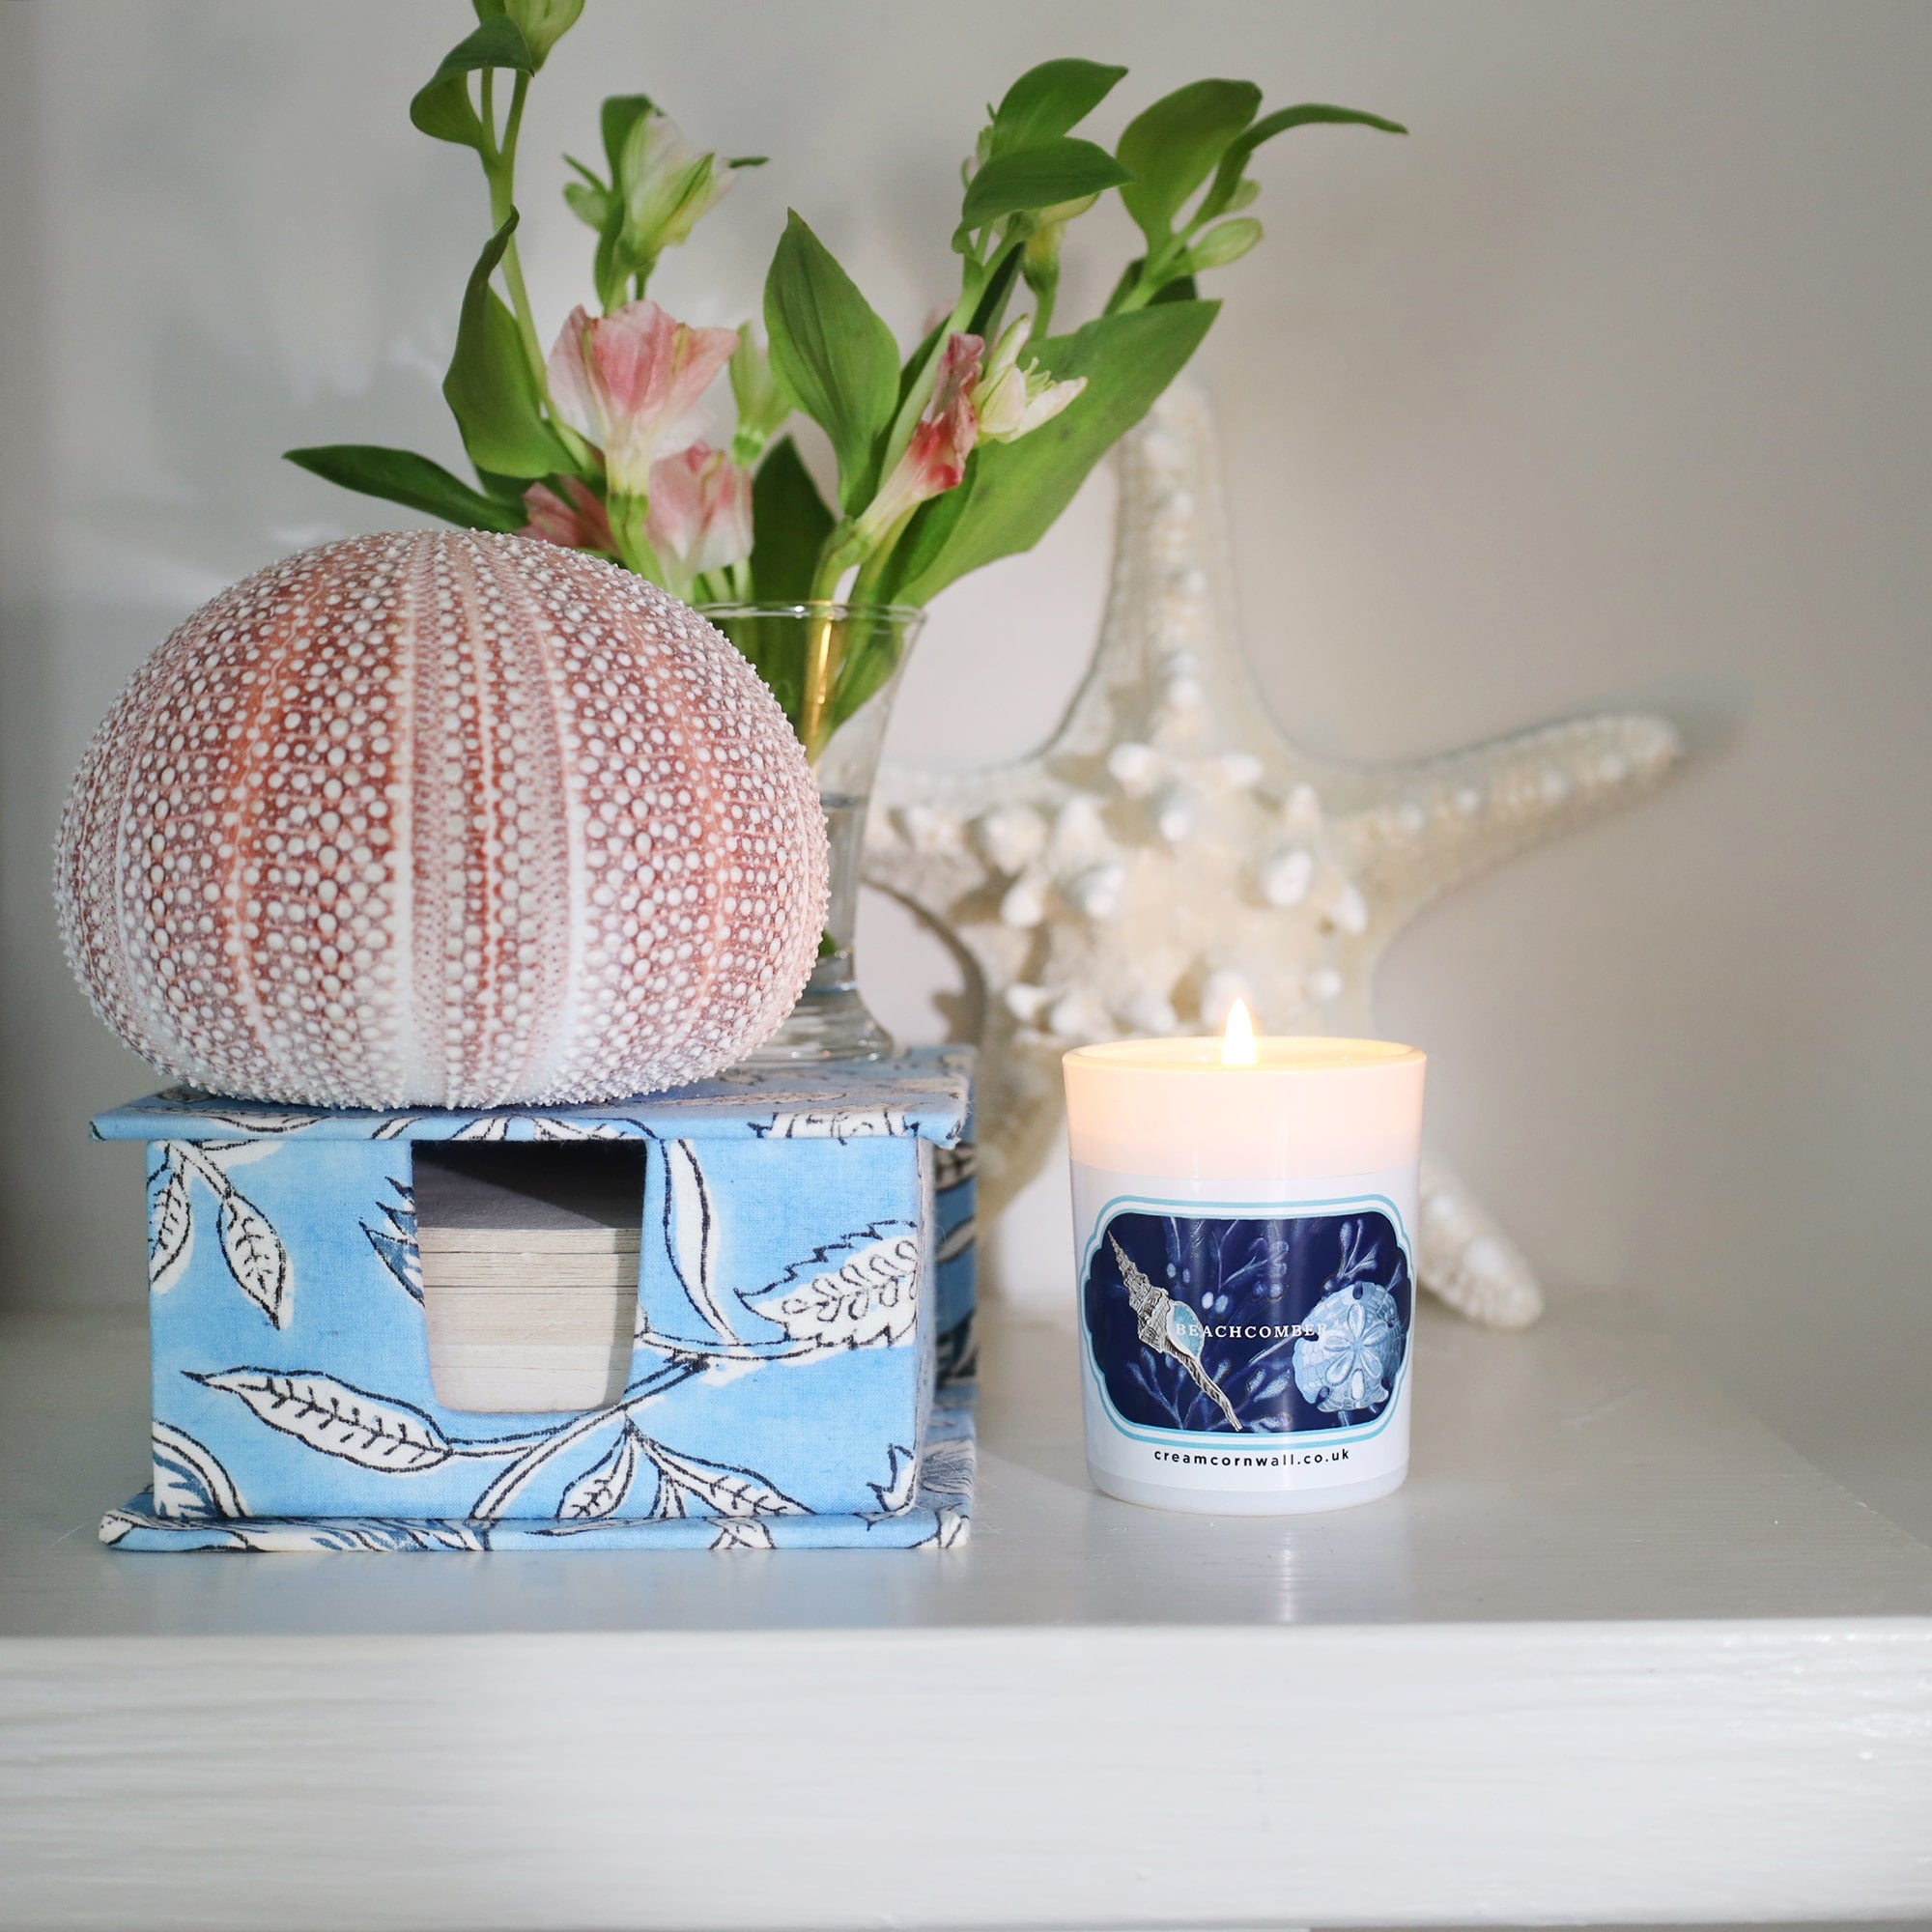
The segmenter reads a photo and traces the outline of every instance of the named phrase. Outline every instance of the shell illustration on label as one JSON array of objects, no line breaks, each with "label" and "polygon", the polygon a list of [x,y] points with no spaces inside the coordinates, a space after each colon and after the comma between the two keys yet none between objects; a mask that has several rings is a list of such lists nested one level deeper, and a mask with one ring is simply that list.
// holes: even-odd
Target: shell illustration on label
[{"label": "shell illustration on label", "polygon": [[1214,1401],[1234,1430],[1242,1427],[1232,1403],[1201,1364],[1201,1348],[1207,1331],[1199,1317],[1186,1303],[1176,1303],[1166,1292],[1154,1286],[1110,1236],[1110,1243],[1138,1323],[1138,1333],[1143,1347],[1179,1359],[1201,1390]]}]

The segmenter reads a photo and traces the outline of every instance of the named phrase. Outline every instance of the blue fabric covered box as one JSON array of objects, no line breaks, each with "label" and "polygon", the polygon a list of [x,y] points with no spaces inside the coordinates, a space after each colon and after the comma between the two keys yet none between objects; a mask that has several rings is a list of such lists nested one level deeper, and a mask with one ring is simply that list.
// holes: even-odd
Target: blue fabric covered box
[{"label": "blue fabric covered box", "polygon": [[[99,1117],[97,1135],[147,1143],[155,1463],[153,1491],[103,1520],[101,1537],[121,1549],[941,1547],[963,1541],[970,1505],[974,1282],[970,1052],[927,1048],[874,1065],[740,1070],[678,1092],[598,1106],[486,1113],[309,1111],[168,1092]],[[417,1220],[417,1152],[433,1143],[553,1143],[559,1162],[583,1143],[629,1143],[640,1149],[635,1328],[607,1400],[571,1412],[493,1412],[439,1401]]]}]

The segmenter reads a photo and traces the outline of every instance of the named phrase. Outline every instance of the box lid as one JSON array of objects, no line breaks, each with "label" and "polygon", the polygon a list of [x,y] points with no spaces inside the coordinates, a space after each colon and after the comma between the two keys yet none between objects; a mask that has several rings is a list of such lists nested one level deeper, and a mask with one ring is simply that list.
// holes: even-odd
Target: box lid
[{"label": "box lid", "polygon": [[884,1135],[917,1136],[946,1147],[958,1143],[968,1122],[974,1055],[969,1046],[914,1047],[893,1060],[859,1064],[736,1067],[707,1081],[643,1096],[582,1106],[448,1111],[425,1109],[378,1110],[307,1108],[205,1094],[185,1086],[169,1089],[96,1116],[91,1127],[97,1139],[199,1141],[251,1139],[544,1141],[601,1139],[858,1138]]}]

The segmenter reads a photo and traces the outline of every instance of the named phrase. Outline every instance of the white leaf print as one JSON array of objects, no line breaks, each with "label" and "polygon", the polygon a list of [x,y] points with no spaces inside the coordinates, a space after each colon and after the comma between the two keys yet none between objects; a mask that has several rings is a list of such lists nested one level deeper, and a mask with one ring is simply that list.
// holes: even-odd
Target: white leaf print
[{"label": "white leaf print", "polygon": [[769,1124],[753,1128],[763,1137],[775,1139],[834,1138],[842,1142],[853,1138],[902,1137],[911,1131],[904,1107],[843,1108],[824,1107],[778,1111]]},{"label": "white leaf print", "polygon": [[820,1350],[892,1346],[911,1336],[917,1320],[921,1255],[917,1230],[908,1222],[883,1220],[820,1248],[750,1305],[767,1319],[781,1325],[791,1340],[809,1345],[797,1360]]},{"label": "white leaf print", "polygon": [[510,1122],[507,1116],[498,1115],[483,1117],[469,1122],[449,1138],[456,1141],[501,1141],[507,1137]]},{"label": "white leaf print", "polygon": [[722,1521],[709,1547],[714,1551],[729,1548],[749,1548],[771,1549],[775,1547],[771,1531],[765,1523],[756,1520],[727,1519]]},{"label": "white leaf print", "polygon": [[969,1538],[970,1520],[965,1512],[951,1506],[937,1511],[937,1524],[932,1534],[915,1548],[952,1548],[965,1545]]},{"label": "white leaf print", "polygon": [[715,1289],[719,1229],[708,1188],[691,1141],[679,1140],[665,1144],[666,1174],[665,1228],[667,1247],[674,1269],[695,1310],[727,1345],[740,1339],[725,1314]]},{"label": "white leaf print", "polygon": [[526,1117],[529,1138],[535,1141],[552,1142],[619,1141],[641,1137],[641,1130],[628,1131],[626,1125],[608,1121],[593,1123],[544,1116]]},{"label": "white leaf print", "polygon": [[304,1372],[282,1373],[255,1368],[239,1368],[213,1375],[191,1374],[190,1379],[238,1397],[264,1422],[322,1452],[371,1469],[406,1473],[432,1468],[450,1459],[453,1449],[432,1418],[410,1405],[381,1398],[323,1375]]},{"label": "white leaf print", "polygon": [[277,1234],[252,1203],[231,1188],[221,1199],[217,1226],[224,1258],[238,1285],[261,1306],[275,1327],[285,1326],[289,1316],[288,1297],[291,1271],[288,1255]]},{"label": "white leaf print", "polygon": [[152,1434],[153,1494],[156,1513],[168,1517],[242,1517],[248,1514],[236,1486],[218,1460],[202,1444],[167,1423],[155,1421]]},{"label": "white leaf print", "polygon": [[328,1117],[311,1112],[294,1112],[277,1108],[213,1108],[193,1099],[184,1099],[181,1103],[185,1111],[191,1111],[196,1121],[231,1127],[251,1136],[296,1133],[317,1124]]},{"label": "white leaf print", "polygon": [[218,1164],[224,1172],[239,1166],[248,1165],[273,1155],[277,1151],[278,1142],[272,1138],[257,1138],[246,1140],[206,1140],[194,1144],[201,1154]]},{"label": "white leaf print", "polygon": [[151,1293],[165,1293],[179,1279],[191,1255],[193,1229],[187,1176],[171,1150],[164,1151],[162,1165],[156,1178],[160,1184],[154,1189],[150,1205],[149,1235],[149,1268]]},{"label": "white leaf print", "polygon": [[[754,1470],[712,1463],[675,1453],[641,1435],[639,1442],[665,1480],[721,1516],[746,1518],[773,1515],[810,1514],[805,1507],[777,1490]],[[684,1509],[664,1510],[660,1496],[660,1515],[683,1515]]]},{"label": "white leaf print", "polygon": [[657,1494],[650,1514],[652,1520],[682,1520],[688,1516],[685,1492],[660,1467]]},{"label": "white leaf print", "polygon": [[919,1473],[919,1460],[908,1448],[894,1444],[890,1450],[890,1475],[887,1485],[867,1484],[878,1500],[880,1514],[891,1515],[900,1514],[912,1506]]},{"label": "white leaf print", "polygon": [[610,1453],[566,1488],[556,1513],[559,1520],[602,1519],[613,1515],[626,1500],[641,1459],[637,1432],[627,1423]]}]

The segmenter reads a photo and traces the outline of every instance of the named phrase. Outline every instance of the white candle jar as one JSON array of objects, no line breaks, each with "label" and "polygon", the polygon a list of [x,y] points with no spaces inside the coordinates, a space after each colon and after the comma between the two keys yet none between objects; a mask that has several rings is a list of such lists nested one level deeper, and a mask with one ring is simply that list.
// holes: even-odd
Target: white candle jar
[{"label": "white candle jar", "polygon": [[1425,1055],[1410,1047],[1372,1040],[1268,1037],[1235,1048],[1212,1038],[1128,1041],[1079,1048],[1065,1055],[1075,1227],[1087,1456],[1092,1480],[1104,1492],[1138,1504],[1216,1514],[1303,1513],[1367,1501],[1397,1489],[1407,1472],[1416,1215]]}]

